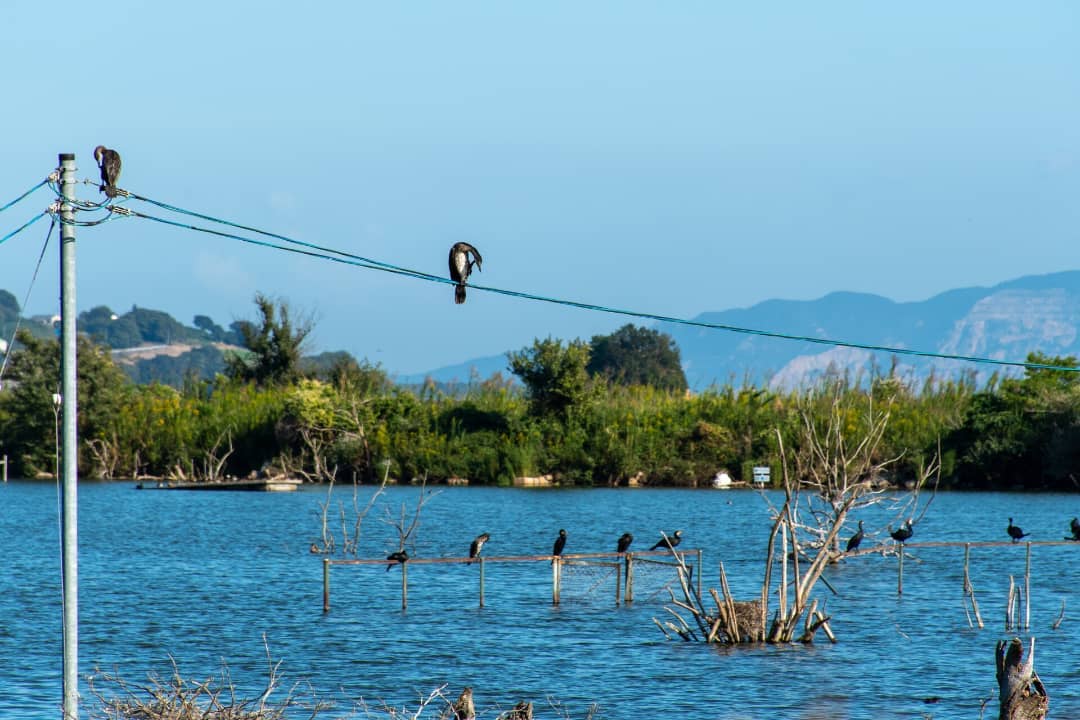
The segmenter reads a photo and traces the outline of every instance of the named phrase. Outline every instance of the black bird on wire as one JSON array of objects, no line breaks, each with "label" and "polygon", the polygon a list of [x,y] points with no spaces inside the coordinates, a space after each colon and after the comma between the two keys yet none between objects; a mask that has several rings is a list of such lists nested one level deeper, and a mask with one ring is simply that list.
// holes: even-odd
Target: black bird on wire
[{"label": "black bird on wire", "polygon": [[478,271],[482,269],[482,257],[476,248],[467,242],[457,242],[451,247],[448,260],[450,279],[457,283],[455,290],[455,304],[464,304],[466,297],[466,284],[474,265]]},{"label": "black bird on wire", "polygon": [[634,539],[633,535],[628,532],[622,534],[618,540],[616,553],[623,553],[627,552]]},{"label": "black bird on wire", "polygon": [[408,553],[404,549],[392,553],[387,556],[387,560],[392,561],[387,564],[387,573],[393,567],[398,564],[402,564],[406,562],[410,559]]},{"label": "black bird on wire", "polygon": [[846,552],[850,553],[857,550],[862,541],[864,536],[863,521],[858,521],[858,531],[847,541]]},{"label": "black bird on wire", "polygon": [[902,544],[912,537],[913,533],[913,528],[912,521],[909,519],[895,531],[893,531],[890,524],[889,528],[891,537]]},{"label": "black bird on wire", "polygon": [[1010,517],[1008,526],[1007,527],[1007,533],[1012,539],[1013,543],[1019,542],[1022,538],[1030,535],[1030,533],[1024,533],[1021,528],[1013,524],[1013,518]]},{"label": "black bird on wire", "polygon": [[485,532],[477,536],[470,545],[469,554],[470,562],[479,556],[485,543],[490,539],[490,534]]},{"label": "black bird on wire", "polygon": [[565,529],[560,529],[559,534],[554,543],[552,555],[557,556],[561,556],[567,540],[567,533]]},{"label": "black bird on wire", "polygon": [[677,530],[670,536],[661,538],[650,550],[655,550],[659,548],[673,549],[681,543],[682,530]]},{"label": "black bird on wire", "polygon": [[99,189],[111,198],[117,195],[116,188],[121,169],[121,162],[120,153],[99,144],[92,153],[99,167],[102,184]]},{"label": "black bird on wire", "polygon": [[1080,541],[1080,520],[1075,516],[1070,522],[1070,530],[1073,536],[1064,538],[1073,540]]}]

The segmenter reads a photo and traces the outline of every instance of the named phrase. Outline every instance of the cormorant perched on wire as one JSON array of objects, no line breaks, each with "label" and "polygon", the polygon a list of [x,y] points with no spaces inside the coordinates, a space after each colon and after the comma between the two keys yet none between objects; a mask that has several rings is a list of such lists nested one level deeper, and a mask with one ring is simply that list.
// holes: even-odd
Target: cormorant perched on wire
[{"label": "cormorant perched on wire", "polygon": [[670,536],[661,538],[650,550],[655,550],[659,548],[673,549],[681,543],[682,530],[677,530]]},{"label": "cormorant perched on wire", "polygon": [[850,553],[858,549],[864,536],[863,521],[858,521],[858,531],[847,541],[846,552]]},{"label": "cormorant perched on wire", "polygon": [[889,527],[891,537],[902,544],[912,537],[913,533],[913,528],[912,521],[909,519],[895,531],[891,530],[891,524]]},{"label": "cormorant perched on wire", "polygon": [[634,538],[632,534],[628,532],[622,534],[618,540],[616,553],[623,553],[627,552]]},{"label": "cormorant perched on wire", "polygon": [[387,572],[390,572],[390,569],[396,565],[400,565],[408,560],[408,554],[403,549],[387,556],[387,559],[391,561],[387,563]]},{"label": "cormorant perched on wire", "polygon": [[472,542],[469,549],[469,556],[471,560],[479,556],[484,545],[490,538],[490,534],[485,532],[477,536]]},{"label": "cormorant perched on wire", "polygon": [[464,304],[466,297],[466,284],[475,264],[476,270],[482,270],[482,257],[475,247],[465,242],[457,242],[451,247],[449,255],[449,265],[450,279],[457,283],[455,290],[455,304]]},{"label": "cormorant perched on wire", "polygon": [[1012,542],[1016,543],[1017,542],[1024,537],[1030,535],[1030,533],[1024,533],[1021,528],[1013,524],[1013,518],[1010,517],[1008,526],[1007,527],[1007,533],[1012,538]]},{"label": "cormorant perched on wire", "polygon": [[102,184],[99,189],[111,198],[117,196],[116,187],[121,169],[121,159],[119,153],[100,144],[94,149],[93,154],[99,167]]},{"label": "cormorant perched on wire", "polygon": [[1068,539],[1080,541],[1080,520],[1075,516],[1070,523],[1070,529],[1072,534],[1072,538],[1064,538]]},{"label": "cormorant perched on wire", "polygon": [[567,539],[567,534],[565,529],[560,529],[559,534],[554,543],[552,554],[559,557],[562,553]]}]

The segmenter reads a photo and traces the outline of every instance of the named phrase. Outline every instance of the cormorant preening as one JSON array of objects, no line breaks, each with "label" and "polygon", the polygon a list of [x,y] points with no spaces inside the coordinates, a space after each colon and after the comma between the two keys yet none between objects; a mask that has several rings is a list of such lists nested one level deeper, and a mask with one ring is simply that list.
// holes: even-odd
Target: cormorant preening
[{"label": "cormorant preening", "polygon": [[909,519],[895,531],[891,530],[891,524],[889,527],[891,537],[902,544],[912,537],[913,533],[913,528],[912,521]]},{"label": "cormorant preening", "polygon": [[674,549],[674,547],[678,546],[681,541],[682,531],[677,529],[671,536],[661,538],[650,550],[655,550],[659,548]]},{"label": "cormorant preening", "polygon": [[392,553],[387,556],[387,560],[391,561],[387,566],[387,572],[395,565],[404,563],[409,560],[409,554],[403,549]]},{"label": "cormorant preening", "polygon": [[1017,542],[1024,537],[1030,535],[1030,533],[1024,533],[1020,527],[1013,525],[1013,518],[1010,517],[1008,526],[1007,527],[1007,533],[1012,538],[1012,542],[1016,543]]},{"label": "cormorant preening", "polygon": [[858,521],[858,530],[848,541],[846,548],[846,552],[852,552],[858,549],[864,536],[863,521]]},{"label": "cormorant preening", "polygon": [[634,539],[632,534],[626,531],[618,540],[616,553],[626,553]]},{"label": "cormorant preening", "polygon": [[565,529],[560,529],[559,534],[554,543],[552,554],[559,557],[562,553],[567,539],[567,534]]},{"label": "cormorant preening", "polygon": [[475,264],[476,270],[481,270],[482,257],[475,247],[465,242],[458,242],[451,247],[449,255],[449,265],[450,279],[457,283],[455,290],[455,302],[460,305],[466,301],[466,284]]},{"label": "cormorant preening", "polygon": [[477,536],[472,542],[469,549],[469,556],[471,560],[479,556],[484,545],[490,538],[490,534],[485,532]]},{"label": "cormorant preening", "polygon": [[1070,529],[1072,534],[1072,538],[1064,538],[1068,539],[1080,541],[1080,520],[1075,516],[1070,523]]},{"label": "cormorant preening", "polygon": [[102,184],[99,189],[111,198],[116,196],[116,187],[121,169],[121,159],[119,153],[100,144],[94,149],[93,153],[100,170]]},{"label": "cormorant preening", "polygon": [[472,688],[467,686],[463,690],[453,705],[452,708],[454,715],[454,720],[475,720],[476,714],[473,698]]}]

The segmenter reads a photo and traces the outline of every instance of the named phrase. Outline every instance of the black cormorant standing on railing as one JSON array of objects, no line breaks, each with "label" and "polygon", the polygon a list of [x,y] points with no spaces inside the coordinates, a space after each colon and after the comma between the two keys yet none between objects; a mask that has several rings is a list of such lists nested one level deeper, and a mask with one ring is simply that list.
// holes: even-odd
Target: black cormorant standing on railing
[{"label": "black cormorant standing on railing", "polygon": [[626,531],[618,540],[616,553],[623,553],[627,552],[634,539],[632,534]]},{"label": "black cormorant standing on railing", "polygon": [[850,553],[857,550],[862,541],[864,536],[863,521],[858,521],[858,531],[847,541],[846,552]]},{"label": "black cormorant standing on railing", "polygon": [[1024,537],[1030,535],[1030,533],[1024,533],[1021,528],[1013,524],[1013,518],[1010,517],[1008,526],[1007,527],[1007,533],[1012,538],[1012,542],[1016,543],[1017,542]]},{"label": "black cormorant standing on railing", "polygon": [[560,529],[559,534],[554,543],[552,553],[553,556],[560,556],[562,553],[566,543],[567,537],[566,529]]},{"label": "black cormorant standing on railing", "polygon": [[676,530],[671,536],[663,537],[654,544],[650,550],[655,550],[660,548],[673,549],[681,542],[682,530]]},{"label": "black cormorant standing on railing", "polygon": [[111,198],[116,196],[116,187],[121,169],[121,159],[119,153],[102,145],[98,145],[93,152],[94,157],[99,167],[102,184],[99,189]]},{"label": "black cormorant standing on railing", "polygon": [[912,537],[913,533],[913,525],[911,520],[909,519],[895,531],[891,530],[891,525],[889,526],[890,536],[895,540],[902,544]]},{"label": "black cormorant standing on railing", "polygon": [[464,304],[466,297],[466,284],[474,265],[478,271],[482,269],[482,257],[475,247],[465,242],[457,242],[451,247],[448,260],[450,279],[457,283],[455,287],[455,304]]},{"label": "black cormorant standing on railing", "polygon": [[387,564],[387,572],[396,564],[403,564],[409,560],[409,555],[405,549],[391,553],[387,556],[387,560],[392,561]]},{"label": "black cormorant standing on railing", "polygon": [[470,545],[469,552],[469,556],[470,560],[479,557],[480,554],[484,545],[490,538],[490,534],[485,532],[477,536]]}]

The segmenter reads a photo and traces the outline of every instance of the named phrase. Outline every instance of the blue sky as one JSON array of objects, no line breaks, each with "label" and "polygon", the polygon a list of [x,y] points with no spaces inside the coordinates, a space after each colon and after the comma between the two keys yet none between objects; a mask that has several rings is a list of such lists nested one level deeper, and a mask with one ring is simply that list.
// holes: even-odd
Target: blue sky
[{"label": "blue sky", "polygon": [[[1080,5],[1066,2],[1015,3],[435,2],[213,3],[191,0],[183,3],[8,2],[0,6],[5,74],[0,205],[47,175],[60,152],[76,152],[81,177],[97,176],[91,152],[98,143],[119,149],[125,162],[120,186],[173,204],[418,270],[444,274],[448,247],[461,239],[483,252],[481,284],[683,318],[775,298],[812,299],[837,290],[873,292],[898,301],[921,300],[951,288],[993,284],[1019,276],[1080,268]],[[313,351],[345,349],[398,373],[412,373],[523,347],[537,337],[587,337],[619,328],[624,318],[477,292],[455,307],[452,287],[296,256],[130,218],[78,230],[78,306],[162,308],[186,323],[204,313],[222,324],[253,317],[256,290],[279,298],[316,319]],[[42,222],[0,247],[0,286],[23,298],[46,232]],[[50,252],[26,310],[50,314],[58,308],[57,253]],[[43,191],[0,215],[2,235],[49,203]],[[81,185],[80,197],[100,199],[97,190]]]}]

